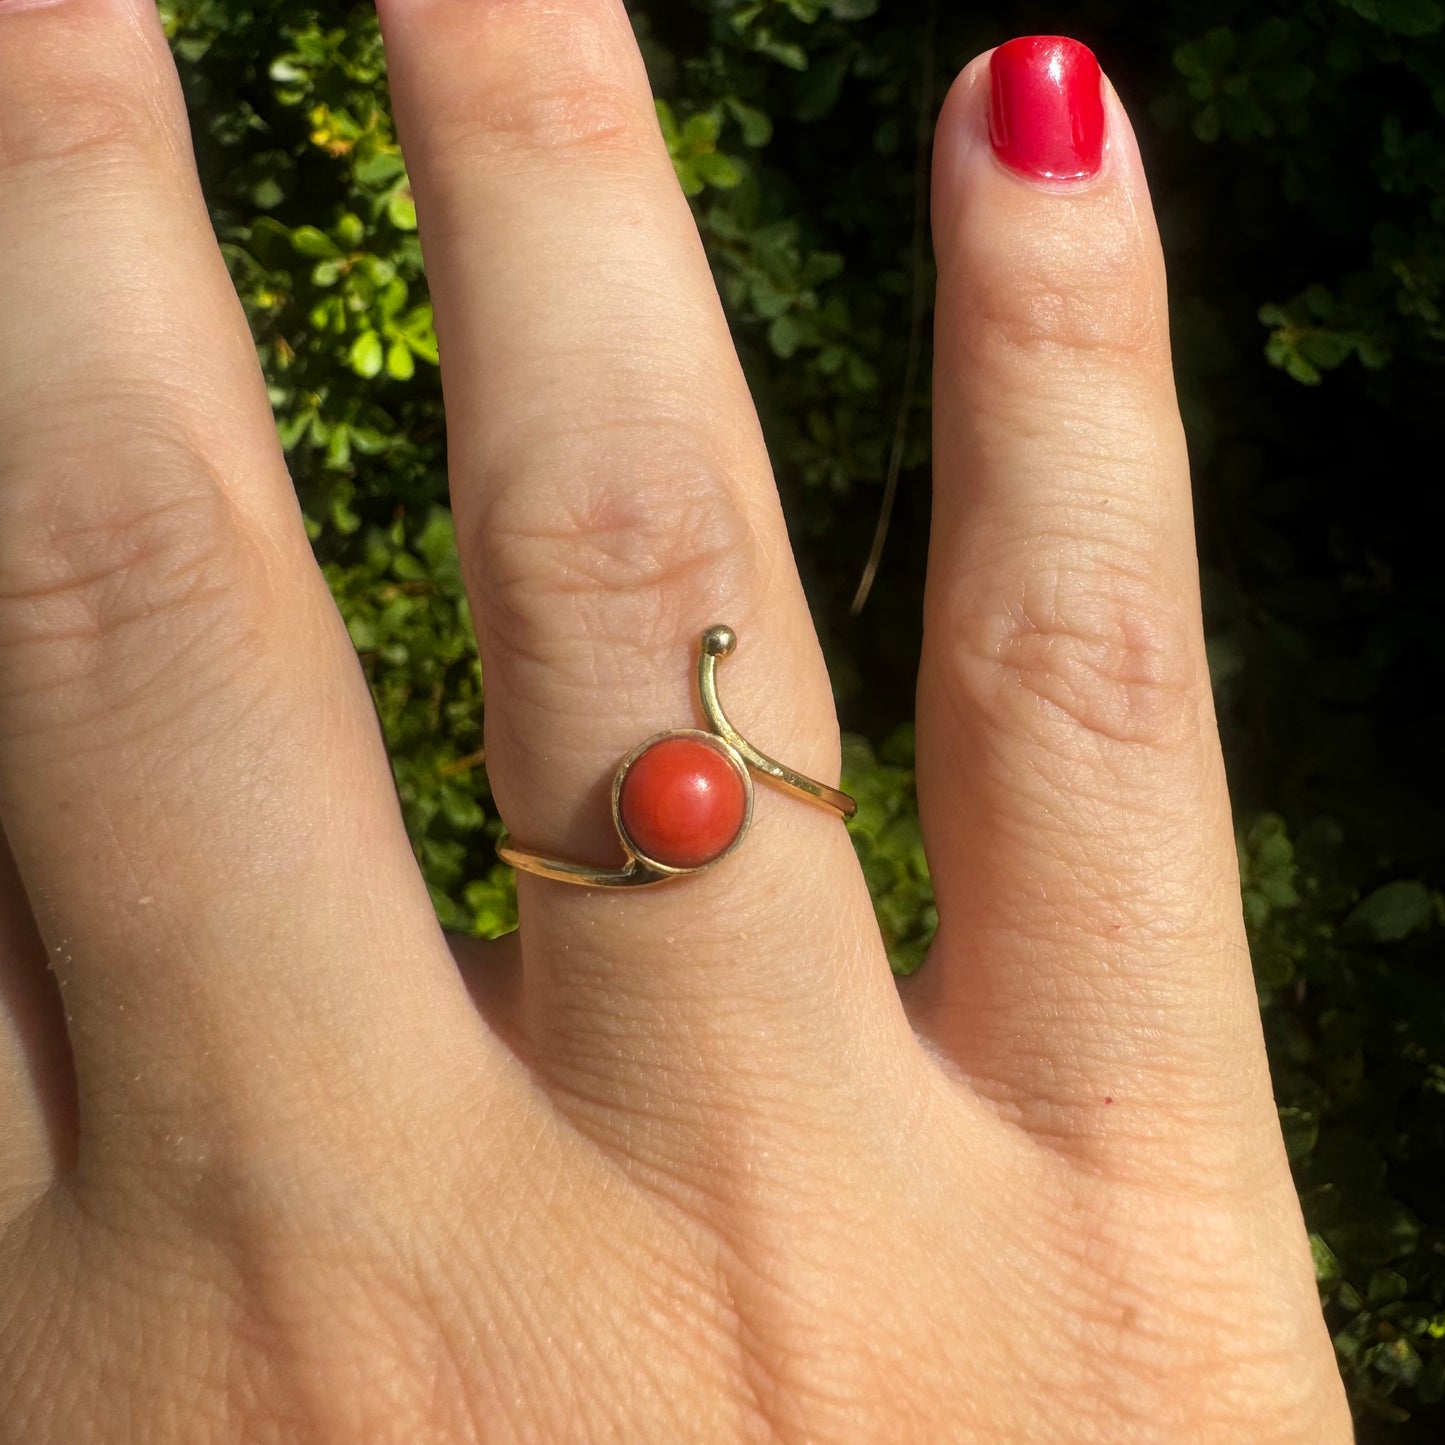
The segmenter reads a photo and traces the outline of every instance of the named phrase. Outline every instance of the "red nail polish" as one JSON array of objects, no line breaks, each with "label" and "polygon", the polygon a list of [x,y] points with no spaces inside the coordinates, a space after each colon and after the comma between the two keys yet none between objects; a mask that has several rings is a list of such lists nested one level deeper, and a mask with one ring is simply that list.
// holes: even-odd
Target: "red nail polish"
[{"label": "red nail polish", "polygon": [[1075,40],[1055,36],[1033,36],[1012,40],[994,50],[991,59],[990,137],[996,154],[1011,168],[1033,178],[1059,180],[1082,179],[1096,174],[1102,162],[1104,115],[1100,69],[1092,51]]}]

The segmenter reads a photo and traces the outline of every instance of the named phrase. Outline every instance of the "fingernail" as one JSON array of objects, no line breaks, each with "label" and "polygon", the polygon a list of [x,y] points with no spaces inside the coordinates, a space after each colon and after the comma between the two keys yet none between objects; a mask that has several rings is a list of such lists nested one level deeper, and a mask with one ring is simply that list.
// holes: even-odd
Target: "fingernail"
[{"label": "fingernail", "polygon": [[1078,41],[1056,35],[1017,38],[997,48],[991,56],[990,138],[996,154],[1009,167],[1034,179],[1071,180],[1094,176],[1102,164],[1104,117],[1100,68],[1092,52]]}]

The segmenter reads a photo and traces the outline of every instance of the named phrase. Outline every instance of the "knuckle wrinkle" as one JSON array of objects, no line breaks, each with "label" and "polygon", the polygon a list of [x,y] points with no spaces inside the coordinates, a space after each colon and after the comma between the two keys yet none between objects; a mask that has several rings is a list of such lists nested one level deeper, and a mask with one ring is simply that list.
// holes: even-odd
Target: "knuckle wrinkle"
[{"label": "knuckle wrinkle", "polygon": [[981,241],[973,258],[972,313],[976,345],[1030,357],[1072,353],[1126,361],[1165,362],[1168,354],[1167,326],[1156,295],[1151,259],[1134,228],[1108,212],[1097,217],[1097,228],[1086,242],[1074,234],[1058,234],[1045,227],[1022,236],[1010,234],[1006,248],[999,237]]},{"label": "knuckle wrinkle", "polygon": [[633,650],[693,626],[700,615],[746,601],[757,594],[759,562],[757,538],[731,486],[710,465],[696,464],[641,475],[620,468],[616,476],[558,482],[510,480],[478,530],[474,554],[485,560],[478,570],[493,615],[515,640],[556,628],[559,614],[572,616],[575,633]]},{"label": "knuckle wrinkle", "polygon": [[[0,170],[103,168],[135,162],[152,167],[174,152],[172,99],[151,55],[127,35],[112,39],[100,60],[94,38],[88,34],[57,38],[54,50],[67,52],[67,64],[56,64],[51,52],[23,76],[0,74],[0,87],[9,91],[0,130]],[[71,27],[96,24],[96,17],[83,6],[67,22]]]},{"label": "knuckle wrinkle", "polygon": [[192,654],[205,658],[206,677],[225,675],[236,648],[246,646],[256,610],[248,605],[242,580],[251,569],[246,541],[223,485],[200,459],[155,446],[119,465],[89,455],[69,458],[49,475],[28,474],[7,479],[9,502],[0,525],[0,671],[12,714],[6,726],[26,732],[20,706],[27,698],[40,707],[37,718],[54,717],[61,698],[80,686],[73,700],[86,712],[100,705],[123,706],[161,683],[173,669],[192,668]]},{"label": "knuckle wrinkle", "polygon": [[1204,684],[1182,605],[1136,566],[1068,562],[1033,572],[1008,595],[996,597],[986,612],[966,620],[960,676],[971,699],[988,708],[1003,703],[1017,707],[1021,699],[1048,729],[1063,726],[1112,743],[1163,749],[1179,746],[1194,735],[1198,720],[1197,697]]},{"label": "knuckle wrinkle", "polygon": [[484,21],[481,45],[486,54],[485,65],[443,100],[436,136],[441,152],[486,157],[634,149],[652,133],[651,115],[628,62],[631,37],[624,34],[610,7],[570,3],[501,7]]}]

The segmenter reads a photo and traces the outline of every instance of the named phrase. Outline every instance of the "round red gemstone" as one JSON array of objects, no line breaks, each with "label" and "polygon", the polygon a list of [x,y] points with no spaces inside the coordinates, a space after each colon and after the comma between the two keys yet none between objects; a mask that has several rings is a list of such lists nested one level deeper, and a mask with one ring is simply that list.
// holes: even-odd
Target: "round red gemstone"
[{"label": "round red gemstone", "polygon": [[746,788],[737,770],[719,749],[691,737],[666,737],[652,744],[629,765],[620,789],[619,814],[625,831],[638,851],[651,860],[676,868],[697,868],[715,859],[728,849],[745,823],[747,808]]}]

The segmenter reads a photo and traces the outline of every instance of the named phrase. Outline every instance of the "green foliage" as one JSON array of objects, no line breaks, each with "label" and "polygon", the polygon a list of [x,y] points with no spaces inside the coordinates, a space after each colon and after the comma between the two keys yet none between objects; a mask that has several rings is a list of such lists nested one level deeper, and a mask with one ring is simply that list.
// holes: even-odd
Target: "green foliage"
[{"label": "green foliage", "polygon": [[1336,1344],[1358,1402],[1384,1421],[1405,1422],[1408,1401],[1437,1404],[1445,1393],[1445,1302],[1441,1262],[1445,1239],[1433,1190],[1422,1188],[1445,1148],[1445,1015],[1437,983],[1445,896],[1415,879],[1391,879],[1361,896],[1345,870],[1343,831],[1322,821],[1292,840],[1279,816],[1258,818],[1240,841],[1245,905],[1265,1013],[1282,1122],[1309,1224],[1317,1277],[1336,1328]]},{"label": "green foliage", "polygon": [[719,106],[695,113],[680,127],[667,101],[657,100],[656,107],[660,128],[684,194],[690,197],[697,196],[709,185],[719,189],[731,189],[741,183],[744,172],[738,161],[716,148],[723,126],[723,112]]},{"label": "green foliage", "polygon": [[913,771],[913,737],[910,725],[898,728],[876,752],[863,737],[850,736],[844,740],[843,786],[857,800],[859,810],[849,826],[854,845],[864,871],[893,968],[900,975],[910,974],[922,965],[938,921],[919,822]]},{"label": "green foliage", "polygon": [[200,165],[223,249],[254,332],[310,534],[370,681],[393,760],[404,813],[439,914],[449,927],[493,934],[515,925],[513,882],[492,851],[501,826],[491,807],[482,754],[480,670],[459,574],[455,537],[445,505],[444,442],[436,339],[422,270],[414,203],[389,115],[380,40],[370,7],[302,8],[228,0],[166,0],[162,8],[193,114]]},{"label": "green foliage", "polygon": [[[1445,1213],[1435,1177],[1445,1152],[1445,974],[1441,968],[1445,873],[1445,716],[1424,681],[1445,667],[1437,584],[1442,511],[1436,422],[1445,331],[1445,4],[1440,0],[1169,0],[1144,8],[1088,0],[1047,17],[1097,48],[1139,125],[1171,265],[1177,365],[1198,490],[1210,663],[1238,811],[1244,903],[1285,1130],[1313,1240],[1319,1283],[1366,1439],[1438,1439],[1445,1377]],[[896,969],[919,966],[936,923],[914,798],[909,718],[925,535],[929,268],[919,227],[917,138],[954,70],[985,45],[1041,27],[1034,6],[950,7],[924,0],[638,0],[631,8],[658,98],[658,123],[704,238],[759,407],[846,725],[845,779],[862,804],[852,831]],[[516,922],[511,880],[492,851],[500,827],[486,782],[481,727],[483,689],[449,517],[436,345],[407,177],[386,104],[382,53],[370,7],[271,0],[163,0],[215,224],[253,329],[310,534],[375,693],[407,822],[440,915],[447,926],[494,935]],[[893,533],[868,610],[847,615],[898,430],[904,467]],[[925,380],[904,390],[915,342]],[[1406,458],[1429,458],[1426,486]]]},{"label": "green foliage", "polygon": [[1379,369],[1390,360],[1387,345],[1375,331],[1355,326],[1356,312],[1326,287],[1315,285],[1306,290],[1286,305],[1266,304],[1259,309],[1259,321],[1272,329],[1265,348],[1266,359],[1306,386],[1320,383],[1323,372],[1337,368],[1353,356],[1370,369]]},{"label": "green foliage", "polygon": [[1248,16],[1249,7],[1220,3],[1201,10],[1231,17],[1177,46],[1172,59],[1184,82],[1183,90],[1160,97],[1154,113],[1167,123],[1186,119],[1199,140],[1253,149],[1255,162],[1273,173],[1280,195],[1296,209],[1302,233],[1359,229],[1363,253],[1335,279],[1317,282],[1260,309],[1260,320],[1272,328],[1266,356],[1295,379],[1309,384],[1353,358],[1369,368],[1381,368],[1400,345],[1438,357],[1445,332],[1441,309],[1445,262],[1440,236],[1445,219],[1445,155],[1439,143],[1439,122],[1445,108],[1439,37],[1445,32],[1445,7],[1436,0],[1339,0],[1337,7],[1301,6],[1291,15]]}]

